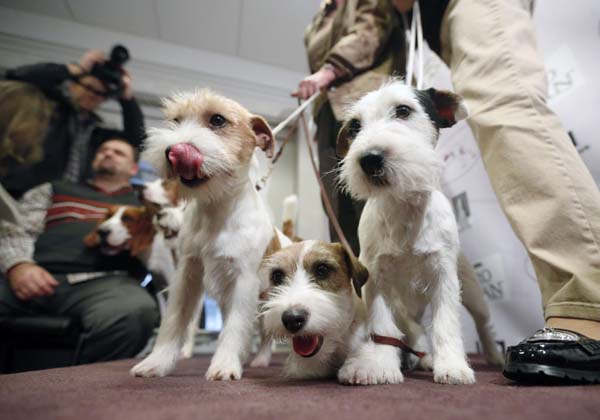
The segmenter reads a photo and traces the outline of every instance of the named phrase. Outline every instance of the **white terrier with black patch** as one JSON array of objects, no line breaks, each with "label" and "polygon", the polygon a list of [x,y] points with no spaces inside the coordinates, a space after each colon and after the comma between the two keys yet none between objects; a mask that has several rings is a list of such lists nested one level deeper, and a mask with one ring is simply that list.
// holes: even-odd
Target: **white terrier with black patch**
[{"label": "white terrier with black patch", "polygon": [[249,177],[249,170],[254,151],[257,146],[271,156],[275,144],[270,128],[263,118],[253,115],[236,102],[206,90],[176,95],[163,103],[170,128],[152,130],[146,142],[143,157],[154,165],[164,177],[178,179],[180,196],[188,201],[180,234],[179,259],[175,281],[171,288],[165,316],[162,320],[155,346],[151,354],[130,371],[135,376],[165,376],[174,368],[183,343],[187,326],[204,291],[218,300],[224,319],[224,325],[219,337],[217,348],[205,376],[209,380],[234,380],[242,377],[242,365],[249,351],[258,302],[259,288],[258,269],[263,257],[290,241],[272,225],[265,207]]},{"label": "white terrier with black patch", "polygon": [[440,175],[442,163],[434,151],[440,128],[448,127],[467,116],[467,109],[460,97],[450,92],[433,90],[419,91],[398,81],[393,81],[368,94],[352,105],[338,138],[338,154],[344,157],[341,163],[340,181],[352,196],[366,202],[359,225],[360,260],[369,270],[370,278],[364,292],[369,316],[365,335],[339,371],[338,378],[341,383],[352,384],[401,383],[403,379],[398,349],[389,345],[375,343],[377,335],[402,340],[405,334],[398,328],[396,318],[405,315],[419,319],[428,303],[432,308],[431,342],[434,379],[437,383],[470,384],[475,382],[474,372],[468,364],[461,335],[460,314],[460,284],[457,273],[460,250],[458,231],[450,203],[440,190]]},{"label": "white terrier with black patch", "polygon": [[338,243],[331,244],[320,241],[305,241],[295,243],[272,254],[264,260],[261,266],[260,273],[263,302],[261,316],[266,335],[278,339],[291,339],[293,350],[286,361],[284,369],[286,376],[294,378],[316,378],[335,377],[346,358],[355,332],[364,322],[366,315],[364,304],[360,299],[361,286],[368,280],[368,271]]}]

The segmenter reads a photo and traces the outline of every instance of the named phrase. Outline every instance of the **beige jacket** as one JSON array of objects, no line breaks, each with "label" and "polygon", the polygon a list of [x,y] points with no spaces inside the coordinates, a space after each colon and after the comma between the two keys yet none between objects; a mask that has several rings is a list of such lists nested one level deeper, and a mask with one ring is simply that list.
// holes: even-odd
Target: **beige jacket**
[{"label": "beige jacket", "polygon": [[347,0],[335,11],[334,0],[324,0],[316,16],[306,30],[304,39],[311,73],[318,71],[326,62],[333,65],[339,75],[332,88],[315,103],[314,116],[326,100],[330,101],[336,119],[342,120],[344,107],[368,92],[377,88],[391,75],[403,75],[405,66],[404,39],[399,17],[389,0]]}]

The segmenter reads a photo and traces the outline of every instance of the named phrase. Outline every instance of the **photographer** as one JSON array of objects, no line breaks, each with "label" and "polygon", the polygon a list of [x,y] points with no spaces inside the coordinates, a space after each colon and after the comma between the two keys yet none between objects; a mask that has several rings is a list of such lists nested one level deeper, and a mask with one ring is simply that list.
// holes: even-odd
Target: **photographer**
[{"label": "photographer", "polygon": [[130,76],[121,66],[129,58],[126,48],[115,46],[108,61],[102,51],[94,50],[87,51],[77,63],[67,64],[44,63],[24,66],[6,71],[6,78],[31,83],[40,89],[48,99],[55,103],[54,111],[44,141],[44,155],[42,161],[28,167],[21,167],[0,178],[0,182],[16,199],[32,187],[50,181],[62,179],[74,182],[82,181],[90,177],[91,173],[90,163],[101,141],[105,137],[103,128],[99,127],[101,120],[94,112],[106,99],[113,98],[119,101],[122,109],[124,135],[129,143],[136,148],[144,137],[144,124],[141,109],[133,97]]}]

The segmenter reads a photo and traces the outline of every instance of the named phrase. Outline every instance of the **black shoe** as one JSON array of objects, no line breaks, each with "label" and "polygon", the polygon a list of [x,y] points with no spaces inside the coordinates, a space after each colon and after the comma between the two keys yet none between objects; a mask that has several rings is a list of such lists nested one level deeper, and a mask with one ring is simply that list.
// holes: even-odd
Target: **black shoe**
[{"label": "black shoe", "polygon": [[517,381],[527,383],[554,383],[558,384],[577,383],[600,383],[600,340],[594,340],[572,331],[554,328],[544,328],[515,346],[508,347],[503,375],[508,378]]}]

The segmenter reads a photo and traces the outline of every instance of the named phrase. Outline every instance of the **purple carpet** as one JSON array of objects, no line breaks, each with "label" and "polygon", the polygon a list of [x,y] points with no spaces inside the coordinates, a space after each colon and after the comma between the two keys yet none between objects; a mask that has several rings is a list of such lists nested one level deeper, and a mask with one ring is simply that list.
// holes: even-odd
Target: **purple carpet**
[{"label": "purple carpet", "polygon": [[497,369],[489,368],[476,360],[473,365],[477,373],[477,384],[470,386],[437,385],[433,382],[431,372],[406,372],[404,384],[390,386],[351,387],[338,385],[335,381],[290,381],[281,377],[282,356],[277,356],[272,367],[265,369],[246,369],[243,380],[234,382],[208,382],[203,378],[210,359],[202,357],[181,361],[171,376],[157,379],[135,378],[129,376],[128,371],[135,361],[129,360],[0,376],[0,416],[3,420],[70,419],[84,420],[105,419],[109,420],[198,419],[227,419],[372,420],[376,419],[435,420],[455,419],[460,420],[480,419],[487,420],[588,420],[600,418],[600,386],[517,386],[505,379]]}]

